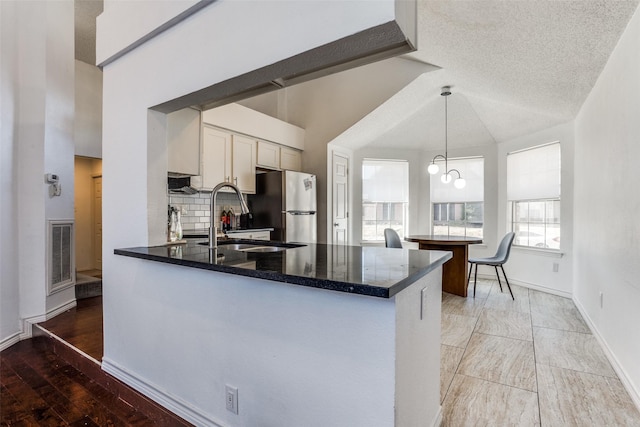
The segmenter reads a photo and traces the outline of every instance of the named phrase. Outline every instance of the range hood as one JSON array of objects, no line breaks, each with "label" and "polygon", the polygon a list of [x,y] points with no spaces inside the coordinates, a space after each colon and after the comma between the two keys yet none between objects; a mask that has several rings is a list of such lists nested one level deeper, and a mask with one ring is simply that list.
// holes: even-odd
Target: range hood
[{"label": "range hood", "polygon": [[191,177],[188,176],[184,177],[176,177],[168,176],[168,190],[170,194],[185,194],[190,195],[198,193],[198,190],[191,186]]}]

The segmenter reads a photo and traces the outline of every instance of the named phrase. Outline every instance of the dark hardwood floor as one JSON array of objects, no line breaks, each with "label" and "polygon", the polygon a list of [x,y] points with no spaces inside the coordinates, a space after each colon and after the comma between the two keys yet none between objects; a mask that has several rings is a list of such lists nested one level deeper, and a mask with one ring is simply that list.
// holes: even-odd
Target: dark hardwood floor
[{"label": "dark hardwood floor", "polygon": [[103,327],[102,296],[98,296],[89,298],[77,300],[77,306],[45,322],[38,325],[56,336],[100,362],[103,356]]},{"label": "dark hardwood floor", "polygon": [[[77,307],[33,328],[34,337],[20,342],[0,352],[0,426],[191,426],[187,422],[103,371],[98,362],[102,357],[102,306],[101,296],[85,300],[79,300]],[[76,350],[75,345],[96,360],[92,360]]]}]

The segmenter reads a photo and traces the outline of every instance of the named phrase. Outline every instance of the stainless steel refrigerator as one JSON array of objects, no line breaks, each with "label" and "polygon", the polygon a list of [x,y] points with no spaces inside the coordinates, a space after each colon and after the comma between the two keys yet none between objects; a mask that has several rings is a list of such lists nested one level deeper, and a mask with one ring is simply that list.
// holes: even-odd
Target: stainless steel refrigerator
[{"label": "stainless steel refrigerator", "polygon": [[311,174],[292,171],[273,171],[256,175],[256,194],[249,197],[250,209],[253,215],[253,228],[273,227],[272,239],[289,242],[313,243],[317,241],[317,223],[316,176]]}]

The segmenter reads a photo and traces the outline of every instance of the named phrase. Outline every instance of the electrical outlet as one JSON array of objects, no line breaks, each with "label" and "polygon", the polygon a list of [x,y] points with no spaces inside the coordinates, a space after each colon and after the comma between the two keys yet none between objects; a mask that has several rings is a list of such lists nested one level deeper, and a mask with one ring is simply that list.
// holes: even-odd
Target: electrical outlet
[{"label": "electrical outlet", "polygon": [[422,289],[421,294],[421,307],[420,318],[421,320],[425,317],[426,313],[427,302],[428,288],[429,287],[426,287]]},{"label": "electrical outlet", "polygon": [[559,264],[558,262],[554,262],[553,265],[553,272],[558,272],[559,270]]},{"label": "electrical outlet", "polygon": [[238,414],[238,388],[227,385],[226,384],[225,389],[226,409],[234,414]]}]

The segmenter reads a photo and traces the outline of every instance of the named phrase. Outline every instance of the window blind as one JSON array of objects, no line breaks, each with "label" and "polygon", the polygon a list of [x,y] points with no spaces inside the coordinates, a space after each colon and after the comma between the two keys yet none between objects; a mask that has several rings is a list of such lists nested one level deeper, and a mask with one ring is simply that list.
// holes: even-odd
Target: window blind
[{"label": "window blind", "polygon": [[363,159],[362,182],[362,198],[363,202],[409,202],[408,185],[408,161],[384,160]]},{"label": "window blind", "polygon": [[507,200],[524,200],[555,199],[560,197],[561,171],[560,142],[550,144],[508,154],[507,159]]},{"label": "window blind", "polygon": [[454,187],[453,182],[458,176],[455,172],[451,173],[453,180],[447,184],[441,183],[441,175],[444,173],[445,165],[444,161],[436,162],[440,168],[439,173],[430,176],[431,203],[458,202],[479,202],[484,201],[484,160],[481,156],[472,158],[456,159],[448,159],[448,170],[457,169],[466,181],[466,186],[462,189],[458,189]]}]

